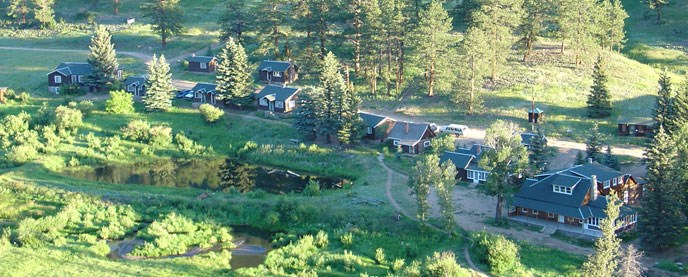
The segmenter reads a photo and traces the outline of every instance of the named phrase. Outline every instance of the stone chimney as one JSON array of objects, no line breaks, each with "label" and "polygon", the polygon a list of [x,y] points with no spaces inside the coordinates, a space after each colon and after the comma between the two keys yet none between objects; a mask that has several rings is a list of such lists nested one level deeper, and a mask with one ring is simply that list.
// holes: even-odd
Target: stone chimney
[{"label": "stone chimney", "polygon": [[482,151],[481,146],[482,145],[478,144],[476,146],[476,154],[479,155],[480,155],[481,151]]},{"label": "stone chimney", "polygon": [[409,124],[410,123],[406,122],[405,123],[404,133],[407,134],[409,133]]},{"label": "stone chimney", "polygon": [[598,195],[597,180],[597,176],[595,175],[591,175],[591,182],[590,201],[593,201],[597,199]]},{"label": "stone chimney", "polygon": [[195,53],[192,53],[191,56],[194,57],[196,56]]},{"label": "stone chimney", "polygon": [[588,158],[588,163],[591,164],[593,163],[593,159],[592,158]]}]

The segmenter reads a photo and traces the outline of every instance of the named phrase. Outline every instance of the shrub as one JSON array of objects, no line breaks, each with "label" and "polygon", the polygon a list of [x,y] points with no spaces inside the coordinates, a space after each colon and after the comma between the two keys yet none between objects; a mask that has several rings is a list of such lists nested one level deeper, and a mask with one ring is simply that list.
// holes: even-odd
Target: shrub
[{"label": "shrub", "polygon": [[149,145],[156,147],[165,147],[172,143],[172,130],[170,127],[157,125],[159,126],[153,126],[149,131]]},{"label": "shrub", "polygon": [[133,95],[126,92],[122,90],[114,90],[109,93],[110,97],[105,104],[105,108],[106,112],[116,114],[130,114],[135,112],[134,106]]},{"label": "shrub", "polygon": [[104,240],[100,240],[94,244],[90,247],[90,249],[95,255],[103,257],[107,256],[110,252],[110,248],[106,241]]},{"label": "shrub", "polygon": [[201,113],[204,117],[205,121],[209,123],[214,123],[224,115],[224,111],[221,109],[213,106],[209,104],[206,103],[201,105],[200,106],[199,108]]},{"label": "shrub", "polygon": [[100,138],[100,137],[95,136],[93,132],[89,132],[84,138],[87,143],[88,148],[92,150],[97,152],[101,151],[102,147],[102,142]]},{"label": "shrub", "polygon": [[345,248],[350,248],[353,244],[353,235],[352,233],[348,233],[343,235],[340,237],[340,240],[342,244]]},{"label": "shrub", "polygon": [[192,140],[188,138],[181,132],[175,135],[175,140],[181,152],[188,156],[192,156],[204,154],[206,148],[203,146],[198,144]]},{"label": "shrub", "polygon": [[55,124],[58,130],[63,130],[68,131],[75,134],[79,127],[83,126],[83,117],[82,113],[78,110],[70,108],[66,106],[58,106],[55,110]]},{"label": "shrub", "polygon": [[95,106],[92,101],[87,100],[83,100],[78,103],[77,108],[80,112],[81,111],[84,116],[85,117],[86,117],[90,116],[95,109]]},{"label": "shrub", "polygon": [[151,127],[147,121],[138,119],[129,122],[125,127],[122,127],[123,136],[134,141],[138,141],[142,142],[148,140]]},{"label": "shrub", "polygon": [[456,262],[456,258],[453,252],[445,252],[439,253],[435,252],[432,257],[427,257],[425,267],[426,274],[423,275],[428,276],[434,276],[438,277],[449,276],[471,276],[469,271],[463,268]]},{"label": "shrub", "polygon": [[5,155],[6,159],[16,164],[23,164],[27,162],[35,159],[38,157],[38,153],[37,149],[33,146],[29,145],[18,145],[20,146],[15,146],[9,149]]},{"label": "shrub", "polygon": [[113,158],[118,157],[123,155],[123,152],[121,148],[121,140],[119,136],[112,136],[114,137],[109,137],[104,139],[103,142],[103,148],[101,149],[104,155],[105,154],[109,159]]},{"label": "shrub", "polygon": [[479,258],[490,266],[490,274],[497,276],[505,276],[514,274],[522,270],[522,266],[520,262],[518,246],[513,242],[500,235],[492,235],[482,232],[473,235],[474,239],[478,246],[477,249]]},{"label": "shrub", "polygon": [[36,125],[48,125],[52,123],[54,121],[55,117],[55,113],[53,109],[51,108],[47,102],[43,102],[41,106],[33,118],[33,123]]},{"label": "shrub", "polygon": [[77,95],[82,94],[85,92],[79,85],[75,84],[64,84],[60,87],[60,91],[65,94],[68,95]]},{"label": "shrub", "polygon": [[385,262],[385,256],[384,249],[380,248],[377,248],[375,254],[375,260],[377,264],[384,264]]},{"label": "shrub", "polygon": [[54,125],[50,125],[42,128],[42,135],[44,144],[43,145],[43,150],[41,150],[45,153],[55,153],[57,150],[57,148],[60,144],[62,139],[57,135],[56,131],[56,127]]},{"label": "shrub", "polygon": [[94,244],[97,242],[97,237],[93,235],[89,234],[79,234],[78,239],[79,242],[84,242]]},{"label": "shrub", "polygon": [[325,231],[321,230],[316,234],[314,241],[315,246],[322,249],[327,247],[329,243],[328,235]]},{"label": "shrub", "polygon": [[395,273],[400,273],[404,267],[405,261],[404,259],[398,258],[397,260],[396,258],[392,264],[392,271]]},{"label": "shrub", "polygon": [[29,102],[31,98],[29,93],[25,91],[23,91],[14,98],[19,102],[23,104],[25,104]]},{"label": "shrub", "polygon": [[305,195],[310,196],[316,196],[320,194],[320,185],[319,181],[315,180],[309,180],[309,181],[306,187],[303,192]]},{"label": "shrub", "polygon": [[67,163],[67,166],[70,167],[78,167],[80,164],[79,160],[75,157],[73,155]]}]

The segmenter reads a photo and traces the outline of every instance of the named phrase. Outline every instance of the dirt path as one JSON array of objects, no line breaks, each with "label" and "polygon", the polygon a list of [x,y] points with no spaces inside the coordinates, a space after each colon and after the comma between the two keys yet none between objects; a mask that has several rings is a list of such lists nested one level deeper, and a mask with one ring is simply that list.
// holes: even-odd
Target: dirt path
[{"label": "dirt path", "polygon": [[[408,214],[396,201],[391,192],[393,176],[393,174],[398,174],[403,177],[407,178],[405,175],[397,173],[388,167],[384,162],[384,156],[380,154],[377,158],[380,164],[385,170],[387,172],[386,189],[386,195],[390,203],[398,213],[399,212],[406,217],[414,221],[419,222],[419,220],[414,216]],[[471,268],[481,276],[488,276],[475,265],[472,260],[469,253],[467,244],[464,250],[464,255],[467,262]],[[444,232],[435,226],[430,224],[427,225],[427,226],[437,231]]]}]

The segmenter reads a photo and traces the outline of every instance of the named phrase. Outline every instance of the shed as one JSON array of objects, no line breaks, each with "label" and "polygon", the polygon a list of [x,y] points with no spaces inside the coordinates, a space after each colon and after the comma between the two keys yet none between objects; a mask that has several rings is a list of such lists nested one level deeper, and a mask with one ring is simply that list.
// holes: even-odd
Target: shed
[{"label": "shed", "polygon": [[195,72],[205,72],[207,73],[216,71],[217,63],[217,58],[213,57],[205,56],[199,56],[193,55],[187,58],[188,64],[188,71]]},{"label": "shed", "polygon": [[528,110],[528,122],[531,123],[536,123],[544,122],[544,111],[538,108],[533,108],[535,109]]},{"label": "shed", "polygon": [[623,136],[646,136],[651,130],[654,122],[651,118],[647,117],[637,117],[619,116],[617,121],[618,123],[618,135]]}]

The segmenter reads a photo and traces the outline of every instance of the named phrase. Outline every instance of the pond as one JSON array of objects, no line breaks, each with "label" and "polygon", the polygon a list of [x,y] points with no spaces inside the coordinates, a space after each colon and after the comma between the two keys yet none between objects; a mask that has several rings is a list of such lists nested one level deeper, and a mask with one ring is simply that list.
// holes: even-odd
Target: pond
[{"label": "pond", "polygon": [[188,187],[213,190],[214,191],[227,191],[231,186],[242,192],[247,192],[256,189],[260,189],[272,194],[280,194],[303,191],[310,181],[315,181],[319,183],[321,189],[334,189],[341,188],[346,181],[341,179],[302,174],[293,171],[244,163],[230,159],[182,160],[167,160],[128,164],[109,164],[73,170],[63,171],[65,175],[75,178],[119,184],[139,184],[169,187]]}]

